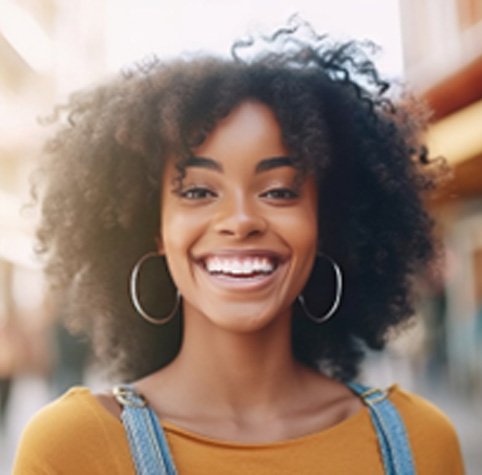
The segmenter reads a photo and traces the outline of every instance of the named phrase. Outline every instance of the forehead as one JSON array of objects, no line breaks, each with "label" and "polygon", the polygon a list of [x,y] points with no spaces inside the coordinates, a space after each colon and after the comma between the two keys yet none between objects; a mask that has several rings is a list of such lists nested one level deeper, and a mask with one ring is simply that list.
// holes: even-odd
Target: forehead
[{"label": "forehead", "polygon": [[300,180],[307,172],[306,162],[294,151],[284,143],[282,129],[274,111],[270,106],[254,98],[249,98],[242,101],[232,109],[225,117],[221,118],[207,134],[200,144],[189,149],[187,153],[171,155],[166,164],[166,174],[170,176],[175,175],[175,179],[182,181],[182,177],[191,170],[206,170],[222,172],[229,171],[235,174],[256,174],[274,169],[296,169],[296,174]]},{"label": "forehead", "polygon": [[233,109],[225,118],[221,119],[207,136],[203,143],[194,149],[193,154],[203,156],[213,154],[221,157],[236,154],[236,152],[244,153],[251,152],[252,156],[259,153],[260,157],[266,154],[284,155],[289,152],[283,142],[281,128],[273,112],[266,104],[253,100],[245,100]]}]

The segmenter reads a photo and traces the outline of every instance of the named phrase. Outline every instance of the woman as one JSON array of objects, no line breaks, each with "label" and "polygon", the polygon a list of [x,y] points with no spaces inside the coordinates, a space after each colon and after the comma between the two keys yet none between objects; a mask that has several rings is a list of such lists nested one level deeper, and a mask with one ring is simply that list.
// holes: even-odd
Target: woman
[{"label": "woman", "polygon": [[[265,52],[246,62],[238,57],[242,44],[234,45],[233,60],[199,58],[165,64],[153,60],[122,78],[77,95],[60,114],[68,119],[48,146],[47,185],[43,200],[43,222],[39,235],[53,280],[70,293],[72,322],[92,335],[99,356],[117,370],[117,379],[134,383],[104,394],[92,394],[87,388],[75,388],[38,414],[27,428],[17,457],[15,473],[169,473],[193,474],[221,473],[266,474],[355,474],[410,473],[448,475],[463,473],[458,441],[451,425],[440,412],[424,400],[397,387],[359,397],[360,387],[345,384],[355,379],[365,348],[382,349],[389,331],[412,315],[412,278],[433,257],[432,222],[422,206],[422,194],[433,182],[424,147],[417,140],[420,113],[394,104],[384,96],[389,85],[381,80],[362,47],[354,43],[331,45],[323,36],[301,41],[294,28],[281,30],[267,40]],[[381,401],[400,417],[409,438],[403,449],[386,448],[371,408]],[[152,448],[159,458],[143,472],[135,444],[139,435],[141,452]],[[143,409],[148,402],[148,425],[143,427],[132,411]]]}]

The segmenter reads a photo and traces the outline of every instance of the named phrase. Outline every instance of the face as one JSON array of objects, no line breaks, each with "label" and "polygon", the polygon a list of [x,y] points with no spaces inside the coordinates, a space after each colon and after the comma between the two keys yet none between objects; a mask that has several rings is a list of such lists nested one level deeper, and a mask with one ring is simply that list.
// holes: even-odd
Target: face
[{"label": "face", "polygon": [[264,104],[253,101],[244,101],[218,124],[202,144],[192,151],[192,157],[186,164],[186,174],[180,187],[176,179],[178,175],[174,157],[168,161],[163,178],[159,251],[165,254],[173,278],[183,297],[185,319],[197,318],[231,331],[245,332],[260,329],[279,319],[289,320],[292,304],[308,279],[316,253],[317,233],[317,195],[314,177],[307,177],[300,184],[289,152],[282,142],[280,127],[272,111]]}]

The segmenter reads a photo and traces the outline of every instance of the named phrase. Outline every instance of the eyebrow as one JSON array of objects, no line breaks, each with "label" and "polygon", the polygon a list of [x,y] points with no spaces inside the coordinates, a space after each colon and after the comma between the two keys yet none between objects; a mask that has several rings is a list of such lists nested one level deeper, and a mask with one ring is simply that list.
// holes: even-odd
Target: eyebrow
[{"label": "eyebrow", "polygon": [[[275,156],[277,157],[272,157],[261,160],[255,167],[255,173],[259,173],[271,170],[272,169],[282,167],[295,167],[295,163],[293,158],[286,156]],[[219,172],[224,172],[223,165],[213,159],[205,157],[195,156],[191,156],[181,162],[181,167],[186,168],[194,167],[210,169]]]},{"label": "eyebrow", "polygon": [[272,169],[282,167],[295,167],[295,164],[293,158],[285,156],[281,156],[277,157],[273,157],[265,159],[259,162],[255,168],[255,172],[258,173],[271,170]]}]

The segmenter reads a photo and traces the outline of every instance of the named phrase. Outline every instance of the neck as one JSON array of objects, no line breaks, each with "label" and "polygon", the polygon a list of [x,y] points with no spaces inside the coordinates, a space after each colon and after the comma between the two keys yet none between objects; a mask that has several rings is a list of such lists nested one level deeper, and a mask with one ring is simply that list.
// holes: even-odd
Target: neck
[{"label": "neck", "polygon": [[220,411],[235,413],[263,410],[269,407],[275,407],[280,401],[281,395],[289,398],[297,387],[301,373],[300,366],[294,359],[292,354],[290,314],[286,314],[269,325],[255,332],[232,332],[210,324],[206,319],[189,316],[185,319],[183,345],[177,358],[171,365],[172,374],[176,374],[180,384],[188,394],[195,394],[199,402],[216,408]]}]

